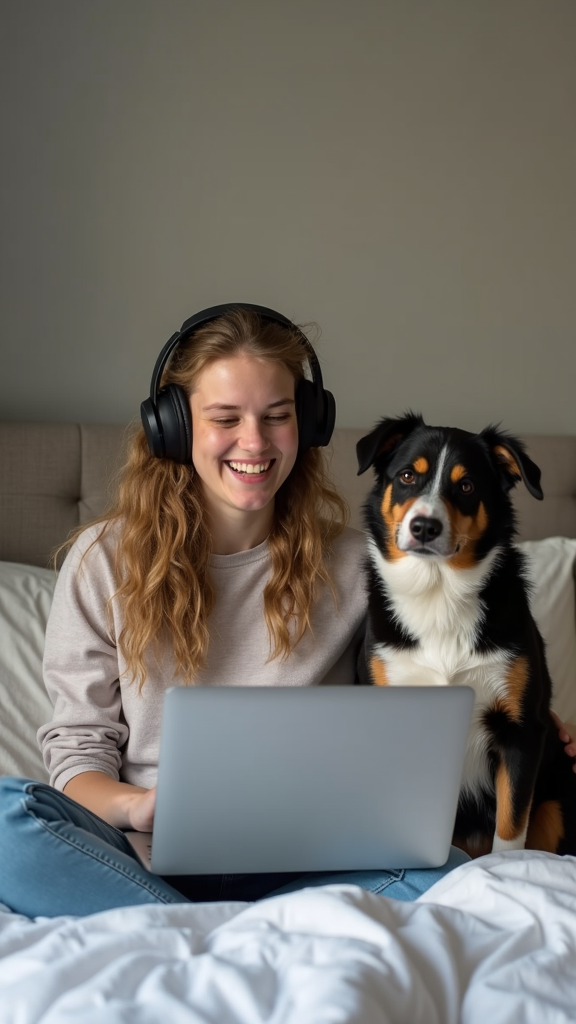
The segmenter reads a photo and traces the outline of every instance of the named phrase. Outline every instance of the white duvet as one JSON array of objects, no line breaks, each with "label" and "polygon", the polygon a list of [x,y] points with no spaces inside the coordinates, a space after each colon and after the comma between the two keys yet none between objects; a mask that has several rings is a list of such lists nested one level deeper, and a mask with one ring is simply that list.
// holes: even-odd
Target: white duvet
[{"label": "white duvet", "polygon": [[350,885],[305,890],[252,904],[236,903],[142,907],[107,912],[84,918],[28,919],[0,911],[0,1024],[188,1024],[320,1024],[405,1022],[409,1024],[552,1024],[576,1020],[576,859],[529,852],[494,854],[455,870],[415,903],[402,903],[370,894]]}]

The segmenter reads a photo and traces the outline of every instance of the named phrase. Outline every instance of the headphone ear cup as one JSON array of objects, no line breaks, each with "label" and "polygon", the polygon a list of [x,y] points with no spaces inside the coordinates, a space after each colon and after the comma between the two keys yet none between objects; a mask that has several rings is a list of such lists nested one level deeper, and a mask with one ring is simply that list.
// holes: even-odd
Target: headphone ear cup
[{"label": "headphone ear cup", "polygon": [[142,402],[140,408],[142,424],[145,432],[150,452],[154,457],[161,458],[164,456],[164,444],[158,421],[155,407],[150,397]]},{"label": "headphone ear cup", "polygon": [[322,422],[317,422],[317,430],[314,445],[320,447],[326,447],[329,443],[334,430],[336,418],[336,408],[334,396],[330,391],[323,389],[322,392],[323,401],[322,406]]},{"label": "headphone ear cup", "polygon": [[184,464],[192,462],[192,428],[191,413],[188,398],[183,388],[178,385],[172,384],[161,389],[158,393],[156,404],[156,414],[163,443],[162,456]]},{"label": "headphone ear cup", "polygon": [[328,445],[334,429],[336,412],[334,396],[328,391],[322,388],[318,389],[316,383],[305,378],[301,378],[298,383],[295,396],[297,421],[299,433],[299,450],[304,451],[314,447],[324,447]]},{"label": "headphone ear cup", "polygon": [[317,406],[315,390],[313,382],[302,377],[297,384],[295,396],[295,403],[299,440],[299,451],[305,451],[312,447],[316,432],[316,418]]}]

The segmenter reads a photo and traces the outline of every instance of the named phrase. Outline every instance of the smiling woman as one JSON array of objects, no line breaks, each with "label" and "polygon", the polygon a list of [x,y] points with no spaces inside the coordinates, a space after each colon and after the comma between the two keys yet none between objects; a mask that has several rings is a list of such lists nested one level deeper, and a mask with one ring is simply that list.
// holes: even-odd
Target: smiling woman
[{"label": "smiling woman", "polygon": [[[311,611],[323,586],[331,593],[330,551],[339,535],[348,548],[360,535],[345,529],[347,507],[330,482],[321,446],[329,442],[334,420],[314,352],[302,331],[279,314],[256,307],[220,307],[222,315],[197,324],[200,313],[185,323],[194,325],[193,334],[185,333],[162,376],[158,402],[169,395],[183,413],[188,452],[180,460],[151,457],[149,431],[137,437],[120,493],[118,516],[124,524],[122,554],[133,567],[118,592],[126,597],[125,638],[140,680],[144,677],[143,652],[165,623],[170,624],[172,646],[179,672],[189,681],[199,681],[198,673],[205,669],[210,644],[209,615],[214,626],[215,577],[208,560],[253,549],[266,541],[269,574],[263,587],[263,623],[267,629],[267,659],[286,658],[309,630]],[[152,575],[159,580],[150,605],[150,626],[144,627],[142,580]],[[308,362],[313,361],[314,385],[304,377]],[[144,574],[140,570],[147,549],[150,565]],[[134,509],[134,492],[141,495],[140,508]],[[155,548],[148,548],[151,529]],[[253,471],[269,463],[263,473]]]},{"label": "smiling woman", "polygon": [[[108,514],[73,537],[58,579],[46,635],[44,679],[55,713],[38,734],[51,786],[18,779],[0,784],[0,899],[19,912],[32,915],[83,914],[130,904],[222,899],[256,899],[288,886],[294,888],[334,881],[335,876],[237,875],[166,879],[146,871],[135,858],[124,830],[150,832],[153,824],[160,726],[164,693],[170,685],[233,686],[320,686],[353,684],[365,627],[366,601],[362,571],[364,536],[346,527],[346,507],[328,479],[323,452],[334,426],[334,401],[323,385],[315,354],[302,331],[279,314],[257,307],[231,306],[196,314],[165,346],[154,370],[150,399],[142,404],[143,428],[134,438],[115,503]],[[403,899],[412,899],[466,856],[456,851],[439,870],[354,872],[338,878]]]}]

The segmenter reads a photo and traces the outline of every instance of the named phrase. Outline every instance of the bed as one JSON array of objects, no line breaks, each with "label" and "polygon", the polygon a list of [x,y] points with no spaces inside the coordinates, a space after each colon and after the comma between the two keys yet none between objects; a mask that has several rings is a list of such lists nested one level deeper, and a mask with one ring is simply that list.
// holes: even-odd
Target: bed
[{"label": "bed", "polygon": [[[5,1024],[90,1022],[186,1022],[314,1024],[333,1022],[434,1024],[528,1022],[549,1024],[576,1020],[576,860],[528,851],[489,855],[455,870],[413,904],[394,902],[346,885],[306,890],[253,904],[231,903],[145,907],[101,913],[86,918],[26,919],[0,907],[0,1021]],[[102,512],[131,428],[79,424],[0,423],[0,774],[46,777],[35,742],[36,727],[51,715],[41,678],[43,636],[56,576],[49,567],[50,553],[74,526]],[[518,488],[519,541],[528,555],[534,584],[533,609],[547,643],[554,688],[554,708],[564,720],[576,722],[576,622],[574,588],[576,557],[576,437],[525,437],[532,458],[541,466],[546,500],[539,504]],[[369,475],[356,477],[355,443],[366,430],[336,430],[331,455],[334,478],[352,506],[352,524],[360,525],[360,505],[370,485]]]}]

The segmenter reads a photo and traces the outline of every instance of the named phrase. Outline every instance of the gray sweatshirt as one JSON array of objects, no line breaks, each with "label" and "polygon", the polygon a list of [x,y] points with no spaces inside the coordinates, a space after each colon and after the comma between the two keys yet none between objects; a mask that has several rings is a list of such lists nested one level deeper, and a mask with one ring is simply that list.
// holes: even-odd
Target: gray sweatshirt
[{"label": "gray sweatshirt", "polygon": [[[102,530],[99,526],[87,529],[71,549],[60,572],[47,628],[44,659],[44,681],[55,711],[52,720],[37,732],[51,784],[61,790],[74,775],[91,770],[103,771],[114,779],[145,787],[155,785],[163,695],[167,688],[183,682],[176,677],[169,648],[158,659],[148,658],[146,680],[142,691],[126,674],[125,665],[115,643],[123,624],[115,600],[107,613],[107,603],[118,587],[113,571],[115,542],[113,530],[107,530],[80,562],[82,555]],[[269,660],[270,642],[263,614],[263,591],[271,570],[267,541],[246,552],[210,556],[210,571],[217,599],[209,621],[210,641],[207,664],[196,682],[205,686],[288,686],[345,685],[354,683],[356,655],[363,638],[367,602],[362,567],[366,544],[362,534],[349,528],[334,542],[330,568],[336,591],[336,604],[329,589],[323,586],[312,612],[312,626],[286,660]]]}]

